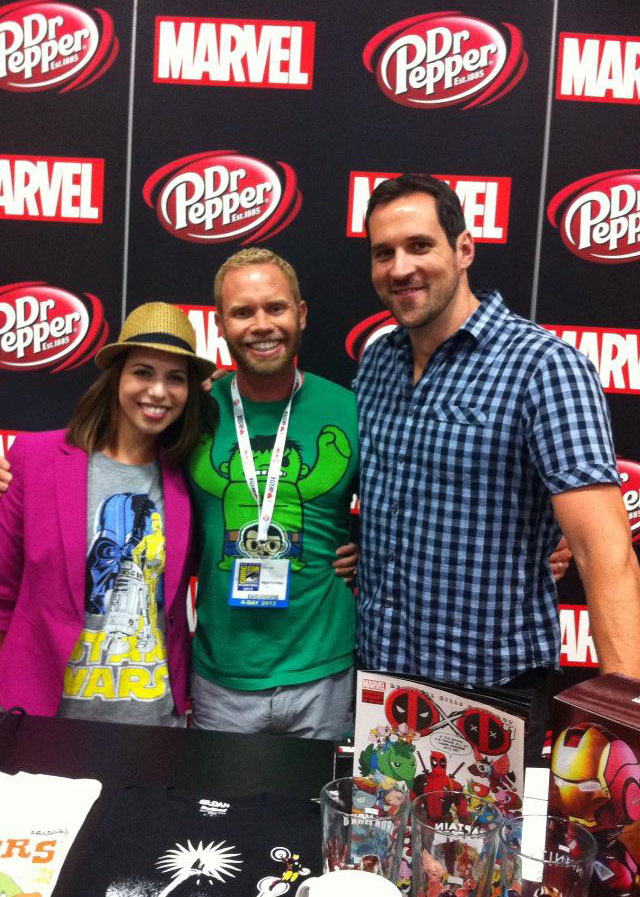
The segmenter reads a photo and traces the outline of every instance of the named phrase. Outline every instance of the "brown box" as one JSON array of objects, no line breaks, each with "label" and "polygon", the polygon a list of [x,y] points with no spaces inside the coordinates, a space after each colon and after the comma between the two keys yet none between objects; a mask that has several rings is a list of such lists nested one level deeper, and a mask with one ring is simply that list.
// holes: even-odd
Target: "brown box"
[{"label": "brown box", "polygon": [[626,895],[640,895],[640,681],[608,673],[567,689],[556,696],[553,703],[552,725],[553,731],[549,793],[549,814],[571,818],[585,825],[595,838],[598,848],[590,893],[592,897],[622,897]]}]

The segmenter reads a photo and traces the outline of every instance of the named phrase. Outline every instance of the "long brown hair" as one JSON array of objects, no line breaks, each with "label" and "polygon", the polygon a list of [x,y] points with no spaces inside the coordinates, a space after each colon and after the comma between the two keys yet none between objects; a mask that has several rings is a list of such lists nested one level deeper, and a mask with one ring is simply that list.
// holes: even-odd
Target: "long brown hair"
[{"label": "long brown hair", "polygon": [[[66,440],[70,445],[78,447],[88,454],[115,446],[119,406],[119,382],[128,352],[120,352],[101,374],[93,385],[85,392],[76,405],[67,429]],[[185,407],[180,417],[157,436],[157,446],[164,460],[172,464],[185,462],[199,442],[204,432],[213,433],[217,417],[217,405],[203,390],[194,365],[188,360],[188,393]]]}]

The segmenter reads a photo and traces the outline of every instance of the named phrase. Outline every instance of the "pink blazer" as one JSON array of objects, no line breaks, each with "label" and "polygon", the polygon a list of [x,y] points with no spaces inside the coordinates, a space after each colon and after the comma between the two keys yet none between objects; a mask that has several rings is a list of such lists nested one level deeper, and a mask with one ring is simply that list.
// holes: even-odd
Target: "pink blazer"
[{"label": "pink blazer", "polygon": [[[34,715],[55,716],[62,693],[65,667],[82,629],[85,609],[85,572],[87,549],[87,453],[65,444],[65,430],[19,435],[9,453],[14,479],[8,492],[0,501],[0,632],[7,632],[0,654],[0,704],[5,708],[18,705]],[[184,713],[187,690],[190,647],[186,613],[186,598],[190,569],[192,526],[188,489],[181,469],[162,464],[166,536],[165,605],[169,674],[177,712]]]}]

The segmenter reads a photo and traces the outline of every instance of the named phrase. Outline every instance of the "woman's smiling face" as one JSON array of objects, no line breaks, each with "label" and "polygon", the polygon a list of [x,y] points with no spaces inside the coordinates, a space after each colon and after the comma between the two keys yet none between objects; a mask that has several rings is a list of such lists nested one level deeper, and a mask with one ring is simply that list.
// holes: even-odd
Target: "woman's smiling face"
[{"label": "woman's smiling face", "polygon": [[181,416],[187,400],[189,376],[187,359],[174,354],[153,349],[134,348],[129,351],[120,376],[119,389],[118,437],[141,438],[145,441],[155,438]]}]

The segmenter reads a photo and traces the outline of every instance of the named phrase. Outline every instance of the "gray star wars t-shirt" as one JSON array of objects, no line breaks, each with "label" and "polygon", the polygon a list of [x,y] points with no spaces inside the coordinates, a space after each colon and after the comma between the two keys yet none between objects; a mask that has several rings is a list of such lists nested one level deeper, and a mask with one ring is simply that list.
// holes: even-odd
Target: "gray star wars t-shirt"
[{"label": "gray star wars t-shirt", "polygon": [[159,464],[155,461],[145,465],[133,466],[118,462],[96,452],[88,460],[87,552],[84,627],[65,670],[64,692],[57,716],[159,725],[179,725],[169,681],[165,633],[164,573],[165,561],[164,508]]}]

